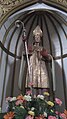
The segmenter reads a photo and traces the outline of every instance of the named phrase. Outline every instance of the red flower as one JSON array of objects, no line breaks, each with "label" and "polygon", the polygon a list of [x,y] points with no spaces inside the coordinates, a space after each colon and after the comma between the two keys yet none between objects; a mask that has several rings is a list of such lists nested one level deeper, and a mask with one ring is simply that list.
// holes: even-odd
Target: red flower
[{"label": "red flower", "polygon": [[54,116],[49,116],[48,119],[58,119]]},{"label": "red flower", "polygon": [[55,97],[55,102],[59,105],[61,106],[62,102],[60,99],[56,98]]},{"label": "red flower", "polygon": [[11,112],[7,113],[5,116],[4,114],[4,119],[13,119],[14,115],[14,112]]},{"label": "red flower", "polygon": [[17,99],[18,100],[24,100],[24,97],[22,95],[22,94],[18,96]]}]

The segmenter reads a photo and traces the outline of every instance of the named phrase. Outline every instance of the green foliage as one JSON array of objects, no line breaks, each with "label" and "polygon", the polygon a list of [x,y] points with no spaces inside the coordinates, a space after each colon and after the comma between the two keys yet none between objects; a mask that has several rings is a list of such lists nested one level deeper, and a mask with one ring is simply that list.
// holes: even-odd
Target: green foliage
[{"label": "green foliage", "polygon": [[[32,97],[32,96],[28,94],[29,95],[19,95],[16,99],[16,97],[11,98],[7,98],[8,103],[9,111],[6,115],[7,117],[9,114],[9,118],[11,114],[12,118],[10,119],[15,119],[13,118],[18,119],[41,119],[39,118],[44,119],[44,118],[46,119],[50,118],[55,119],[65,119],[67,118],[65,114],[60,112],[58,112],[55,107],[56,107],[57,104],[58,107],[61,106],[62,102],[60,99],[56,98],[55,97],[55,101],[53,102],[49,100],[49,95],[46,91],[46,93],[43,94],[45,95],[37,95],[36,97]],[[62,118],[62,116],[65,116],[65,118]],[[57,113],[55,112],[57,111]],[[4,119],[6,119],[5,117]],[[28,117],[30,118],[27,118]]]},{"label": "green foliage", "polygon": [[15,108],[15,118],[18,119],[24,119],[26,117],[27,113],[27,111],[23,108],[18,106],[18,107]]}]

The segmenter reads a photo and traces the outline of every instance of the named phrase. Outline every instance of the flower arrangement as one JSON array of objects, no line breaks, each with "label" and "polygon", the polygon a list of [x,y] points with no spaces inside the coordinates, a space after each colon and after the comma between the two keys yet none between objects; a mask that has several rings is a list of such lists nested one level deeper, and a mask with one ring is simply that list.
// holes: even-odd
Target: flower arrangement
[{"label": "flower arrangement", "polygon": [[4,119],[67,119],[67,112],[65,109],[64,113],[61,113],[56,110],[55,106],[58,105],[56,106],[60,106],[62,105],[62,101],[60,99],[56,98],[55,97],[55,101],[53,102],[49,100],[49,96],[50,96],[48,92],[44,92],[43,95],[32,96],[32,93],[30,89],[24,96],[21,94],[19,96],[15,97],[10,97],[6,98],[6,101],[8,105],[8,112],[4,115]]}]

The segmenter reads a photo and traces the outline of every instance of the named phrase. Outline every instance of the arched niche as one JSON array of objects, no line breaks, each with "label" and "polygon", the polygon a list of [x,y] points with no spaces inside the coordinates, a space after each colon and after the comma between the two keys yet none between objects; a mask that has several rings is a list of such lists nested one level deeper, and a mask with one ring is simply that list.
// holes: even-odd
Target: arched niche
[{"label": "arched niche", "polygon": [[32,33],[34,28],[39,24],[43,32],[42,42],[42,46],[48,50],[48,51],[53,57],[55,61],[55,65],[56,83],[56,91],[55,93],[57,97],[61,98],[63,102],[62,109],[66,107],[67,105],[66,101],[67,99],[67,91],[66,93],[67,87],[67,75],[66,71],[67,61],[67,40],[66,31],[67,33],[66,24],[66,14],[65,7],[63,10],[63,6],[61,10],[61,5],[60,5],[56,3],[51,4],[51,2],[46,2],[45,0],[39,1],[41,0],[34,0],[33,2],[30,0],[28,1],[30,2],[23,2],[23,3],[16,6],[6,13],[1,19],[0,26],[1,26],[0,33],[0,73],[0,83],[1,87],[0,94],[0,103],[3,107],[3,111],[4,111],[6,106],[5,103],[5,97],[8,96],[13,95],[15,96],[21,92],[18,87],[18,81],[20,65],[21,60],[21,56],[23,48],[22,35],[22,28],[18,29],[16,28],[15,23],[16,20],[19,19],[24,22],[26,29],[27,34],[27,38],[28,44],[32,44],[34,42],[33,39]]}]

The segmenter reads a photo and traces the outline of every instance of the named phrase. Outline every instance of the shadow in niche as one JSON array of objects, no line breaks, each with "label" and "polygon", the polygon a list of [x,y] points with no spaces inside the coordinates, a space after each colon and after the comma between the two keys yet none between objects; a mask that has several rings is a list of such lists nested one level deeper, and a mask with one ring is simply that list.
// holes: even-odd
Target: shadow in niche
[{"label": "shadow in niche", "polygon": [[[15,63],[16,61],[15,68],[14,66],[14,60],[10,65],[10,69],[8,81],[6,91],[6,96],[16,96],[22,92],[19,90],[18,83],[19,78],[20,64],[21,60],[20,59],[16,59]],[[22,46],[21,44],[19,52],[19,56],[21,56],[22,52]]]},{"label": "shadow in niche", "polygon": [[[17,61],[16,62],[15,72],[12,71],[14,70],[14,63],[10,64],[10,71],[7,85],[6,92],[6,97],[11,96],[16,96],[21,93],[18,88],[18,84],[19,74],[20,65],[20,61],[19,60]],[[13,78],[13,74],[14,73],[14,76]]]},{"label": "shadow in niche", "polygon": [[[65,76],[64,69],[62,69],[62,63],[61,59],[56,59],[58,60],[54,60],[55,64],[55,78],[56,82],[55,80],[56,85],[55,98],[57,97],[58,98],[62,101],[62,105],[57,108],[58,111],[64,111],[65,108],[67,108],[66,105],[66,98],[65,85],[66,77]],[[53,48],[52,46],[53,50],[52,48],[53,53],[52,53],[54,58],[55,56],[56,58],[56,54],[54,53],[56,53],[54,44],[52,43]],[[51,78],[51,80],[52,80],[52,79]],[[50,81],[50,83],[51,83],[51,82]]]},{"label": "shadow in niche", "polygon": [[[18,83],[19,73],[20,65],[20,61],[18,61],[20,60],[16,61],[16,68],[15,75],[14,73],[15,78],[13,78],[13,74],[14,62],[10,64],[9,63],[10,69],[9,76],[7,80],[6,89],[6,91],[3,91],[6,93],[3,95],[6,95],[2,97],[4,97],[3,100],[2,108],[2,112],[5,112],[7,107],[6,100],[5,101],[6,97],[10,97],[15,96],[15,97],[19,95],[20,93],[21,95],[21,92],[18,88]],[[13,87],[14,87],[14,88],[13,89]],[[12,93],[12,91],[13,91],[13,92]]]},{"label": "shadow in niche", "polygon": [[[55,72],[56,78],[56,88],[55,97],[59,98],[60,100],[61,98],[62,104],[58,109],[58,111],[64,111],[65,107],[66,109],[66,103],[65,105],[66,101],[66,96],[65,95],[66,91],[65,93],[65,86],[64,88],[65,84],[64,80],[66,80],[64,71],[62,71],[62,69],[59,64],[59,63],[55,61],[55,68],[56,74]],[[59,61],[61,62],[61,58]]]}]

